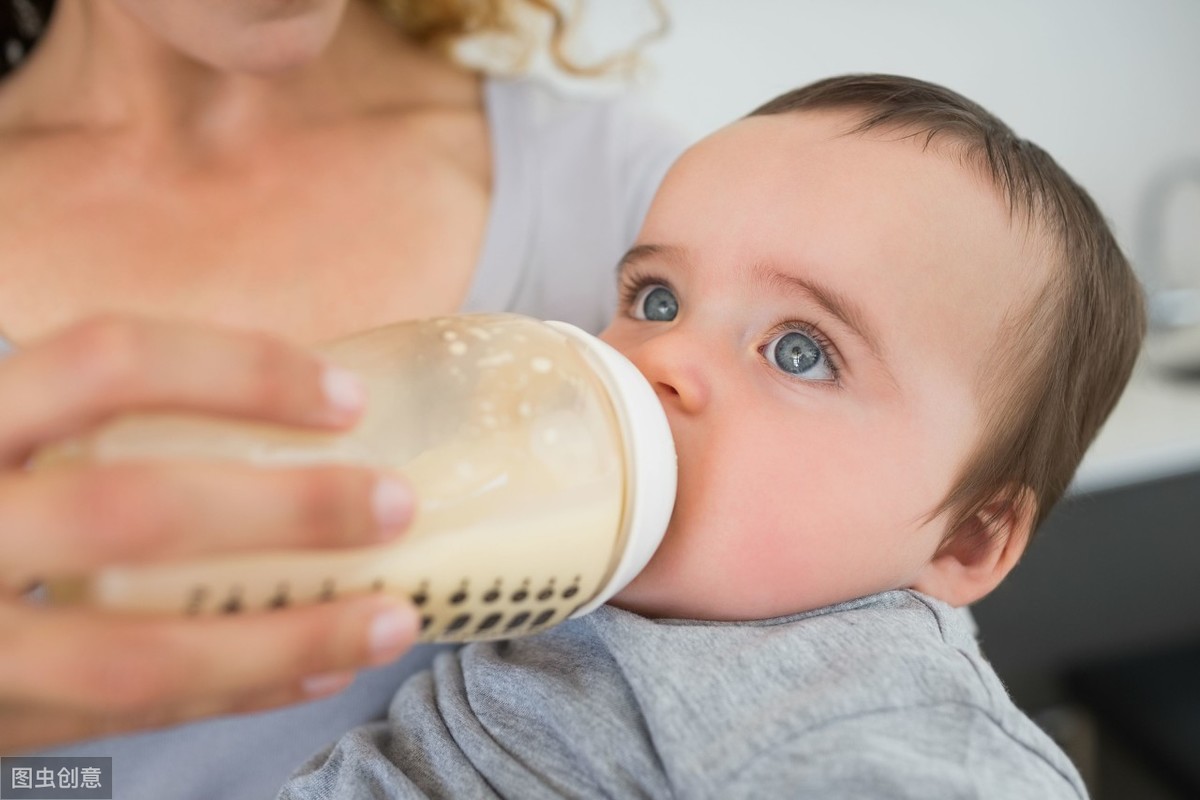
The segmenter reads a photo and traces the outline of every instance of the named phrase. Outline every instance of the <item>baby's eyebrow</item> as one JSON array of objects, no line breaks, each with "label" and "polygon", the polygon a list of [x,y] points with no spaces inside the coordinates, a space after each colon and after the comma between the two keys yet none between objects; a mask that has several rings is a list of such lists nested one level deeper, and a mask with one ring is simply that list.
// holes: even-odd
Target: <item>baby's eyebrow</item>
[{"label": "baby's eyebrow", "polygon": [[625,268],[642,260],[656,257],[670,261],[677,265],[686,261],[686,254],[681,247],[670,245],[648,244],[641,244],[633,247],[626,252],[619,261],[617,268],[618,275],[622,274]]},{"label": "baby's eyebrow", "polygon": [[862,340],[878,361],[886,367],[881,340],[869,319],[858,304],[843,293],[814,279],[785,272],[765,263],[753,264],[750,272],[753,279],[767,287],[776,289],[791,295],[800,294],[814,301],[827,312],[839,320]]}]

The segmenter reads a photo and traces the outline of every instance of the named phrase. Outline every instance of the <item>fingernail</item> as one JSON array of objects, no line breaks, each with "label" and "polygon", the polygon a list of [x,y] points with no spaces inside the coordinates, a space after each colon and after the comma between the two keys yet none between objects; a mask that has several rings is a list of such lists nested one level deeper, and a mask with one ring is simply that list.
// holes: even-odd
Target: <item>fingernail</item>
[{"label": "fingernail", "polygon": [[356,413],[362,409],[366,400],[366,393],[361,379],[351,371],[337,366],[327,366],[322,375],[321,381],[326,400],[339,417]]},{"label": "fingernail", "polygon": [[383,476],[378,480],[373,489],[371,499],[373,513],[382,539],[390,539],[397,533],[406,528],[412,517],[413,505],[413,495],[407,484],[393,477]]},{"label": "fingernail", "polygon": [[369,626],[368,642],[371,664],[376,665],[389,662],[405,651],[414,640],[418,622],[416,614],[412,609],[406,606],[391,606],[375,614]]},{"label": "fingernail", "polygon": [[342,690],[352,684],[356,674],[352,671],[339,671],[309,676],[302,681],[302,688],[305,694],[310,697],[318,697],[333,694]]}]

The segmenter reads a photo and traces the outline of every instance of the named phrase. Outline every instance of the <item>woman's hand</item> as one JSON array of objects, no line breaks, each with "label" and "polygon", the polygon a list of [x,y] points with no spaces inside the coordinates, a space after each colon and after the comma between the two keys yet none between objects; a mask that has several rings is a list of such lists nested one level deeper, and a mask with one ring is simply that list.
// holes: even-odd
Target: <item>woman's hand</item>
[{"label": "woman's hand", "polygon": [[314,428],[342,428],[357,419],[363,395],[352,375],[324,365],[311,354],[262,335],[116,317],[86,322],[0,361],[0,723],[0,753],[214,715],[264,709],[333,693],[349,685],[357,668],[390,661],[409,648],[417,635],[417,618],[411,606],[398,599],[376,596],[238,617],[187,619],[112,614],[90,609],[41,607],[21,599],[30,581],[83,573],[113,563],[170,559],[237,550],[378,545],[407,525],[412,507],[405,486],[365,468],[327,467],[273,470],[195,463],[92,465],[29,472],[23,466],[36,448],[78,433],[118,413],[148,410],[193,411]]}]

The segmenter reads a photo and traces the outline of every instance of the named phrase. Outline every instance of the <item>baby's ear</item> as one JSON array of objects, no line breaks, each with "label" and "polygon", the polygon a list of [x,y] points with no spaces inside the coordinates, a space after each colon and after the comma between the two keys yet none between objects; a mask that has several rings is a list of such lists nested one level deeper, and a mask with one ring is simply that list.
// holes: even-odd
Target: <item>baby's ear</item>
[{"label": "baby's ear", "polygon": [[1036,518],[1037,502],[1033,493],[1027,486],[1015,491],[1005,491],[950,533],[930,562],[919,575],[912,588],[956,606],[969,605],[990,593],[1007,575],[1020,559],[1030,538]]}]

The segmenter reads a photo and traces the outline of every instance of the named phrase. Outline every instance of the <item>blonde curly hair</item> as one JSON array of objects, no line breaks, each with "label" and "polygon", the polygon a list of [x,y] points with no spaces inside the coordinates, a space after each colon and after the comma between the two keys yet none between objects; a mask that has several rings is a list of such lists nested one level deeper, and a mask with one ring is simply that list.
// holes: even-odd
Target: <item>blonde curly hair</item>
[{"label": "blonde curly hair", "polygon": [[[662,0],[647,0],[656,22],[654,29],[640,35],[629,47],[595,62],[581,63],[570,53],[570,40],[583,10],[582,0],[570,3],[571,9],[565,10],[562,0],[375,0],[389,18],[406,36],[460,64],[492,73],[513,74],[527,69],[533,56],[543,47],[553,66],[569,76],[587,77],[626,72],[636,66],[638,53],[645,44],[662,36],[668,29],[668,17]],[[475,44],[475,52],[468,56],[464,51]]]}]

